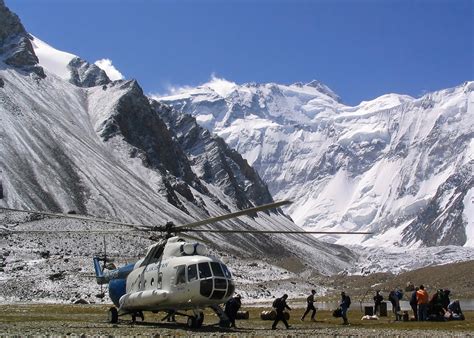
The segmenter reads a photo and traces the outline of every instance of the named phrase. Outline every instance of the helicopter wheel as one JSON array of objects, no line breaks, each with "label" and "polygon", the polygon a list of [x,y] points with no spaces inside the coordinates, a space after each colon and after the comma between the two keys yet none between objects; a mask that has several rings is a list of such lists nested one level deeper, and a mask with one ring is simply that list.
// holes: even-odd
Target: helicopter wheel
[{"label": "helicopter wheel", "polygon": [[115,307],[111,307],[108,312],[108,319],[109,323],[116,324],[118,321],[118,311]]},{"label": "helicopter wheel", "polygon": [[197,322],[196,317],[192,316],[189,316],[187,320],[187,326],[190,328],[196,328],[197,326],[196,327]]}]

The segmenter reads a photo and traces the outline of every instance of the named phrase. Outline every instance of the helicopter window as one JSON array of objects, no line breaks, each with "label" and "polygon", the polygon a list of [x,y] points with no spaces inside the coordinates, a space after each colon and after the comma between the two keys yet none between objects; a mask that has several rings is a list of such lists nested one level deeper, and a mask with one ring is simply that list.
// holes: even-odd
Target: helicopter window
[{"label": "helicopter window", "polygon": [[176,278],[176,285],[186,283],[185,272],[186,272],[185,267],[187,266],[183,265],[181,265],[177,267]]},{"label": "helicopter window", "polygon": [[214,276],[224,277],[224,273],[223,272],[220,264],[216,262],[210,262],[211,266]]},{"label": "helicopter window", "polygon": [[212,277],[212,274],[208,263],[207,262],[205,263],[200,263],[198,264],[199,272],[199,278],[202,279],[210,277]]},{"label": "helicopter window", "polygon": [[197,271],[197,267],[194,263],[193,265],[189,265],[187,269],[188,269],[188,281],[190,282],[198,279]]},{"label": "helicopter window", "polygon": [[222,268],[224,272],[225,277],[229,279],[233,277],[232,276],[230,272],[226,266],[227,265],[221,264]]},{"label": "helicopter window", "polygon": [[157,289],[161,289],[162,285],[162,274],[161,271],[158,275],[157,284]]},{"label": "helicopter window", "polygon": [[152,287],[154,284],[154,278],[152,278],[150,284]]}]

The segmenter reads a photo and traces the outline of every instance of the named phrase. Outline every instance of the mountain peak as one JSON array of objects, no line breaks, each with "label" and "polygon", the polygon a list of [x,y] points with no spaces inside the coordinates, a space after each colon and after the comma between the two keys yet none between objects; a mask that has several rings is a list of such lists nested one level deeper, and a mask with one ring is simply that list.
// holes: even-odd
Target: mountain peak
[{"label": "mountain peak", "polygon": [[94,64],[91,64],[78,57],[76,57],[69,62],[68,67],[71,75],[70,82],[78,86],[83,87],[90,87],[107,84],[111,82],[104,70],[100,69],[99,67]]},{"label": "mountain peak", "polygon": [[207,83],[203,85],[203,87],[207,87],[211,89],[217,94],[220,96],[225,97],[227,96],[235,90],[239,86],[235,83],[227,80],[223,78],[219,78],[213,75],[212,74],[211,80]]},{"label": "mountain peak", "polygon": [[41,77],[45,76],[42,68],[38,66],[38,58],[35,53],[29,36],[17,15],[10,11],[5,5],[4,1],[0,1],[0,22],[2,23],[0,26],[0,60],[11,66],[20,68],[24,70],[34,72]]}]

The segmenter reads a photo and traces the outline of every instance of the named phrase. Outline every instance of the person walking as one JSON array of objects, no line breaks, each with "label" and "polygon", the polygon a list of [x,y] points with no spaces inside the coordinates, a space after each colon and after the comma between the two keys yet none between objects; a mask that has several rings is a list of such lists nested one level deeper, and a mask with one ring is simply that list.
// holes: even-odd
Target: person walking
[{"label": "person walking", "polygon": [[420,285],[419,289],[416,294],[418,310],[418,320],[421,321],[426,321],[428,318],[428,310],[429,296],[427,292],[424,288],[424,285]]},{"label": "person walking", "polygon": [[279,321],[282,321],[287,329],[291,328],[290,327],[287,322],[284,315],[284,310],[287,309],[291,311],[291,308],[287,305],[286,301],[289,295],[285,294],[280,298],[277,298],[273,303],[273,308],[274,308],[276,312],[276,316],[275,320],[272,325],[272,330],[275,330],[277,325]]},{"label": "person walking", "polygon": [[341,301],[340,305],[343,322],[343,325],[349,325],[349,323],[347,317],[347,312],[350,306],[351,302],[350,297],[343,292],[341,292]]},{"label": "person walking", "polygon": [[316,292],[315,290],[311,290],[311,295],[308,296],[306,300],[307,302],[307,306],[306,310],[301,318],[301,321],[304,321],[305,316],[311,311],[313,311],[311,316],[311,320],[314,321],[315,321],[316,309],[314,305],[315,300],[314,296],[315,296]]},{"label": "person walking", "polygon": [[384,299],[382,295],[379,293],[382,291],[378,290],[377,289],[376,294],[373,298],[375,306],[374,307],[374,314],[381,316],[380,315],[380,310],[381,304]]},{"label": "person walking", "polygon": [[226,302],[224,311],[229,319],[230,323],[231,323],[231,327],[236,328],[235,322],[237,314],[241,306],[241,298],[240,294],[235,295],[237,296],[231,298]]}]

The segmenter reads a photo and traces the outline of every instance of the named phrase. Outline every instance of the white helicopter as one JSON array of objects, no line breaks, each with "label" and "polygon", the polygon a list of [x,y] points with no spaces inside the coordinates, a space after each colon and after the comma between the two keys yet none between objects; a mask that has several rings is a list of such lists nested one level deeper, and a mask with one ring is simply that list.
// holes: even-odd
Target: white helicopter
[{"label": "white helicopter", "polygon": [[[93,258],[96,280],[99,285],[108,284],[109,297],[115,305],[109,309],[108,317],[109,323],[117,323],[119,316],[131,315],[134,322],[138,316],[144,321],[143,311],[162,312],[168,313],[165,318],[178,315],[187,317],[187,325],[192,328],[201,328],[204,318],[204,309],[208,307],[214,310],[219,317],[221,327],[228,327],[230,323],[225,313],[219,305],[224,303],[231,298],[235,290],[235,282],[228,267],[216,257],[207,255],[207,247],[201,242],[184,239],[190,235],[178,236],[182,233],[193,232],[239,233],[332,234],[371,234],[367,232],[341,232],[248,230],[199,230],[194,227],[275,208],[292,203],[291,201],[280,201],[183,225],[177,226],[170,222],[160,227],[147,227],[142,225],[119,222],[71,214],[62,214],[0,207],[1,210],[41,214],[49,216],[70,218],[115,224],[129,227],[131,231],[159,232],[163,235],[158,242],[149,247],[146,256],[135,263],[105,272],[105,267],[108,260],[104,251],[104,256],[97,256]],[[192,310],[193,314],[179,312]]]}]

